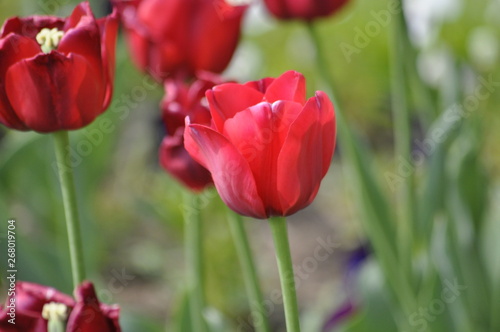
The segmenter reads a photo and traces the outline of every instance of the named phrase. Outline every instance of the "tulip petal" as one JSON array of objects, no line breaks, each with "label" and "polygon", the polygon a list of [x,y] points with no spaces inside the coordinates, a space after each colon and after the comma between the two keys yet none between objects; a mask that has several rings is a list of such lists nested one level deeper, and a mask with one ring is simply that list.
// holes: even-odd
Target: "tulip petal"
[{"label": "tulip petal", "polygon": [[[100,113],[102,106],[102,100],[95,97],[102,95],[103,88],[100,80],[94,77],[94,73],[86,59],[76,53],[66,57],[56,52],[48,54],[40,55],[34,58],[18,62],[9,68],[6,75],[6,90],[10,103],[26,126],[36,131],[43,132],[76,129],[89,124]],[[21,77],[24,84],[18,84]]]},{"label": "tulip petal", "polygon": [[118,25],[117,12],[115,9],[111,15],[100,19],[96,22],[98,23],[101,36],[101,54],[103,63],[103,67],[106,77],[106,91],[102,110],[106,110],[111,102],[113,91],[115,72],[115,64],[116,42],[118,31]]},{"label": "tulip petal", "polygon": [[[163,40],[173,34],[185,37],[186,33],[186,26],[182,26],[182,23],[189,21],[189,18],[195,8],[191,8],[197,4],[192,1],[176,1],[154,0],[149,0],[147,1],[142,1],[138,7],[136,14],[138,19],[147,29],[154,40],[158,41]],[[158,15],[161,15],[161,19],[154,19],[158,17]]]},{"label": "tulip petal", "polygon": [[24,311],[41,312],[45,303],[55,302],[63,304],[69,307],[74,306],[74,300],[69,296],[53,288],[29,282],[16,282],[16,288],[17,286],[16,299],[17,307],[18,311]]},{"label": "tulip petal", "polygon": [[211,175],[209,171],[194,160],[189,154],[184,147],[183,132],[183,128],[179,128],[174,136],[166,136],[162,142],[159,151],[159,160],[162,167],[178,180],[185,185],[193,190],[198,191],[203,189],[209,184],[213,183]]},{"label": "tulip petal", "polygon": [[103,76],[103,72],[101,56],[101,39],[97,23],[91,15],[79,16],[74,14],[79,11],[76,9],[84,4],[80,4],[75,10],[70,19],[75,19],[73,16],[80,17],[80,21],[65,32],[56,51],[67,56],[71,53],[78,54],[86,58],[87,61],[90,62],[92,70],[94,70],[96,77]]},{"label": "tulip petal", "polygon": [[317,91],[315,95],[316,101],[320,109],[322,109],[320,121],[321,121],[323,137],[322,136],[323,148],[323,160],[322,171],[323,177],[328,172],[334,152],[336,143],[336,120],[334,106],[329,98],[327,94],[321,91]]},{"label": "tulip petal", "polygon": [[77,302],[68,319],[66,332],[109,332],[116,331],[112,323],[103,313],[100,308],[100,304],[97,298],[93,285],[89,282],[85,282],[77,288],[75,295]]},{"label": "tulip petal", "polygon": [[310,98],[297,118],[291,126],[278,159],[278,189],[285,215],[289,215],[309,205],[315,197],[319,189],[320,182],[326,173],[332,157],[335,140],[335,121],[333,107],[325,93],[317,92],[316,97]]},{"label": "tulip petal", "polygon": [[267,217],[262,201],[258,194],[256,184],[251,171],[250,167],[247,162],[239,152],[224,136],[210,128],[202,125],[191,124],[187,124],[184,136],[186,149],[192,157],[203,165],[211,172],[214,182],[219,194],[224,202],[231,208],[238,213],[248,216],[262,219]]},{"label": "tulip petal", "polygon": [[264,102],[251,107],[244,111],[237,113],[233,118],[229,119],[225,122],[223,135],[238,149],[240,153],[247,161],[253,173],[259,195],[264,203],[267,215],[281,215],[282,208],[280,199],[277,190],[277,159],[290,125],[296,118],[299,113],[302,109],[302,105],[289,101],[281,101],[272,105],[268,103]]},{"label": "tulip petal", "polygon": [[[0,307],[0,331],[5,332],[25,331],[42,332],[47,331],[47,321],[43,319],[41,313],[45,304],[52,302],[61,303],[72,309],[75,303],[72,298],[60,292],[53,288],[32,283],[19,281],[16,284],[15,302],[16,306],[16,314],[15,325],[8,322],[11,318],[8,314],[7,308]],[[12,296],[7,299],[7,304],[10,304],[10,299],[15,298]]]},{"label": "tulip petal", "polygon": [[51,28],[56,28],[59,30],[63,30],[65,20],[61,18],[50,16],[30,16],[32,17],[21,18],[17,17],[11,18],[6,21],[2,27],[0,34],[0,38],[5,38],[8,34],[13,33],[18,35],[27,37],[34,40],[38,33],[44,28],[53,29]]},{"label": "tulip petal", "polygon": [[277,78],[270,84],[265,93],[265,100],[271,103],[280,100],[289,100],[297,102],[304,106],[306,99],[306,90],[305,79],[303,75],[295,71],[287,71]]},{"label": "tulip petal", "polygon": [[275,78],[268,77],[260,80],[255,81],[251,81],[244,84],[244,85],[255,89],[259,91],[263,94],[265,94],[266,91],[273,81],[274,83]]},{"label": "tulip petal", "polygon": [[[86,0],[85,2],[79,3],[74,9],[71,15],[67,18],[65,22],[64,31],[67,31],[78,26],[82,20],[86,21],[90,20],[95,21],[95,18],[90,7],[90,5]],[[84,18],[88,16],[88,19]]]},{"label": "tulip petal", "polygon": [[33,57],[40,52],[40,47],[33,40],[19,35],[11,34],[6,38],[0,40],[0,118],[0,122],[11,128],[19,130],[27,130],[29,129],[21,120],[12,106],[6,94],[5,77],[7,70],[15,63],[23,59]]},{"label": "tulip petal", "polygon": [[226,83],[214,87],[206,92],[206,96],[208,101],[212,118],[218,130],[222,131],[224,127],[224,122],[228,119],[233,117],[237,113],[261,102],[263,98],[263,94],[255,89],[254,88],[234,83]]},{"label": "tulip petal", "polygon": [[[224,7],[219,6],[215,1],[206,1],[199,4],[196,10],[196,19],[192,20],[190,27],[192,33],[190,46],[191,48],[188,54],[191,58],[191,62],[196,69],[201,69],[213,72],[222,72],[229,63],[233,55],[239,40],[241,20],[244,12],[244,7],[237,8],[226,4]],[[228,12],[232,12],[230,16]],[[238,15],[234,14],[238,11]]]}]

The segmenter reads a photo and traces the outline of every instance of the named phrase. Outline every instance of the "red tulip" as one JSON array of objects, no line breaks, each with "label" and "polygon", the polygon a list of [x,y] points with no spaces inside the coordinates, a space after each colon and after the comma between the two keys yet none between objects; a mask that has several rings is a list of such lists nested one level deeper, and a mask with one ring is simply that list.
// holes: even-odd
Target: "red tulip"
[{"label": "red tulip", "polygon": [[117,32],[117,20],[114,14],[98,20],[94,17],[87,1],[77,6],[70,17],[65,19],[49,16],[35,16],[24,18],[11,18],[5,22],[0,32],[0,123],[17,130],[34,130],[40,132],[52,132],[62,130],[78,129],[89,124],[108,107],[112,97],[115,57],[115,44]]},{"label": "red tulip", "polygon": [[300,19],[308,21],[315,19],[315,18],[328,16],[337,11],[346,4],[349,0],[264,0],[266,5],[272,14],[278,18],[283,19]]},{"label": "red tulip", "polygon": [[[119,306],[111,306],[99,303],[93,285],[89,282],[83,282],[75,291],[76,302],[69,296],[49,287],[27,282],[16,282],[15,296],[11,296],[7,299],[5,307],[0,309],[0,332],[14,332],[18,331],[29,332],[47,332],[48,323],[47,316],[47,307],[52,306],[59,307],[57,313],[62,314],[62,320],[67,332],[120,332],[119,319]],[[15,311],[11,310],[12,304],[14,304]]]},{"label": "red tulip", "polygon": [[211,118],[210,113],[206,104],[205,91],[211,88],[217,83],[221,82],[217,76],[196,79],[190,86],[180,80],[166,80],[165,85],[166,94],[161,104],[163,121],[167,130],[167,134],[163,140],[159,152],[159,160],[164,169],[185,185],[195,191],[201,190],[213,183],[211,176],[208,170],[192,159],[184,147],[184,135],[185,119],[187,115],[196,123],[208,125],[211,123]]},{"label": "red tulip", "polygon": [[123,23],[134,62],[142,70],[147,71],[159,80],[174,75],[191,76],[198,71],[210,71],[216,73],[222,72],[227,66],[236,48],[240,34],[241,22],[246,6],[232,6],[224,0],[137,0],[131,1],[121,0],[114,0],[121,13]]},{"label": "red tulip", "polygon": [[336,132],[334,111],[332,103],[324,92],[318,91],[314,97],[306,100],[305,80],[302,74],[293,71],[289,71],[275,79],[269,78],[244,84],[228,83],[216,86],[206,93],[213,121],[211,126],[190,123],[188,117],[185,133],[185,147],[192,157],[206,167],[211,173],[216,187],[222,199],[227,205],[240,214],[258,218],[268,218],[272,216],[287,216],[309,205],[316,196],[322,179],[328,170],[334,150]]}]

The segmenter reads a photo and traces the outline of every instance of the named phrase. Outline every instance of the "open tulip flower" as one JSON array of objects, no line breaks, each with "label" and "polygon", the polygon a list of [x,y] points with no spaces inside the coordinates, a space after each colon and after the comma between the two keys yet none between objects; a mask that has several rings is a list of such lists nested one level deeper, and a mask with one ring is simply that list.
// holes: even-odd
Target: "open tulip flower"
[{"label": "open tulip flower", "polygon": [[[40,332],[55,331],[78,332],[120,332],[119,319],[119,307],[102,304],[98,301],[93,285],[89,282],[83,282],[75,291],[76,301],[69,296],[49,287],[27,282],[16,282],[16,295],[7,299],[5,307],[0,308],[0,332]],[[16,324],[9,323],[13,316]]]},{"label": "open tulip flower", "polygon": [[63,130],[77,129],[89,124],[108,107],[112,96],[115,58],[115,44],[117,32],[117,20],[114,14],[98,20],[94,17],[87,1],[78,5],[67,19],[49,16],[35,16],[24,18],[15,17],[6,21],[0,32],[0,123],[17,130],[32,130],[45,133]]},{"label": "open tulip flower", "polygon": [[116,5],[120,12],[133,59],[137,66],[143,70],[148,72],[160,81],[169,76],[176,75],[190,76],[199,71],[222,72],[230,61],[238,43],[242,19],[246,6],[234,6],[224,0],[135,0],[131,1],[121,0],[114,0]]},{"label": "open tulip flower", "polygon": [[205,97],[205,91],[222,82],[216,75],[209,75],[213,77],[199,78],[189,85],[178,79],[168,79],[165,83],[165,90],[166,94],[161,104],[163,122],[166,128],[167,133],[162,142],[159,152],[159,159],[163,168],[182,183],[191,189],[196,191],[201,190],[213,183],[210,172],[193,159],[184,148],[184,135],[185,119],[187,115],[196,123],[210,125],[211,121],[211,117]]},{"label": "open tulip flower", "polygon": [[273,15],[280,19],[300,19],[308,21],[315,19],[315,18],[329,16],[344,6],[349,0],[264,0],[267,7]]},{"label": "open tulip flower", "polygon": [[268,218],[274,216],[287,216],[309,205],[316,196],[322,179],[328,170],[334,150],[336,133],[334,109],[332,103],[324,92],[318,91],[315,96],[306,100],[305,78],[299,72],[289,71],[275,79],[269,78],[244,84],[228,83],[216,86],[206,93],[213,121],[212,126],[194,123],[188,118],[185,134],[185,147],[192,157],[210,170],[216,187],[223,201],[231,208],[240,214],[257,218]]}]

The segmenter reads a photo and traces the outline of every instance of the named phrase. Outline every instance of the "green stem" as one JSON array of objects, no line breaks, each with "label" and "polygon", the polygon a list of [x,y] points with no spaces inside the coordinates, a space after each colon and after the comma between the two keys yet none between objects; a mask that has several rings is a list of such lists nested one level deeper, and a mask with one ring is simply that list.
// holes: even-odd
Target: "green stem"
[{"label": "green stem", "polygon": [[188,287],[189,291],[191,316],[193,324],[193,328],[195,332],[201,332],[205,331],[205,323],[203,317],[203,312],[205,305],[203,271],[202,244],[202,224],[200,216],[199,196],[186,192],[185,195],[185,209],[184,209],[186,257],[188,273]]},{"label": "green stem", "polygon": [[266,312],[264,306],[264,301],[259,282],[257,272],[248,240],[245,230],[243,220],[241,216],[228,209],[228,218],[231,231],[235,244],[242,270],[246,288],[247,294],[249,298],[250,308],[254,310],[253,312],[254,326],[257,332],[271,332]]},{"label": "green stem", "polygon": [[[394,121],[394,129],[396,161],[398,166],[403,162],[412,164],[411,145],[411,125],[410,110],[407,93],[407,82],[405,72],[407,55],[404,46],[408,44],[407,35],[408,34],[403,9],[395,17],[395,22],[392,27],[392,31],[393,39],[391,44],[391,73],[392,109]],[[415,229],[415,200],[414,177],[414,167],[406,174],[406,179],[402,181],[400,198],[401,202],[400,206],[398,226],[398,251],[400,254],[400,263],[405,275],[408,280],[412,280],[412,269],[411,264],[412,260],[413,236]],[[396,1],[402,9],[401,0],[389,0]]]},{"label": "green stem", "polygon": [[78,214],[75,186],[73,176],[73,169],[71,165],[68,165],[69,155],[68,151],[69,143],[68,133],[64,130],[53,134],[55,145],[56,158],[58,166],[58,171],[62,193],[63,203],[65,214],[66,224],[68,236],[73,285],[75,289],[85,278],[84,263],[79,221]]},{"label": "green stem", "polygon": [[308,23],[307,27],[310,37],[316,47],[316,63],[318,71],[329,89],[329,94],[335,107],[339,139],[346,157],[346,164],[343,169],[353,175],[356,197],[360,204],[360,209],[364,214],[361,219],[364,227],[374,246],[375,254],[388,281],[392,288],[394,296],[398,299],[406,316],[411,314],[416,308],[411,286],[398,267],[399,265],[396,248],[393,244],[393,233],[391,216],[386,208],[387,203],[382,198],[382,192],[378,188],[368,166],[369,159],[364,156],[363,146],[358,142],[357,138],[350,129],[342,110],[342,105],[335,95],[335,85],[334,80],[330,73],[329,63],[325,57],[325,53],[318,33],[312,23]]},{"label": "green stem", "polygon": [[274,217],[269,219],[269,221],[272,232],[274,242],[282,290],[285,313],[287,332],[300,332],[300,327],[294,276],[287,231],[286,219],[281,217]]},{"label": "green stem", "polygon": [[491,309],[490,313],[491,317],[491,322],[490,331],[492,332],[499,331],[500,329],[500,314],[499,316],[500,308],[500,281],[498,280],[493,280],[491,284],[492,284],[492,293],[493,291],[492,298]]}]

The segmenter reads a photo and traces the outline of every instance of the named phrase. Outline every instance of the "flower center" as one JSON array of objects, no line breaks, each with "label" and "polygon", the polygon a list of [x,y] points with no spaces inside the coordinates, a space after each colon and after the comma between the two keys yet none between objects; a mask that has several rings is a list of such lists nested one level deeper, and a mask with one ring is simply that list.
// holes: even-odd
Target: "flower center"
[{"label": "flower center", "polygon": [[45,28],[38,33],[36,37],[36,41],[40,44],[41,48],[44,53],[50,53],[51,51],[56,49],[60,42],[65,32],[59,30],[56,28],[51,29]]},{"label": "flower center", "polygon": [[51,302],[44,305],[42,312],[42,317],[48,321],[48,332],[64,332],[66,329],[66,322],[68,315],[68,311],[66,305],[59,303]]}]

